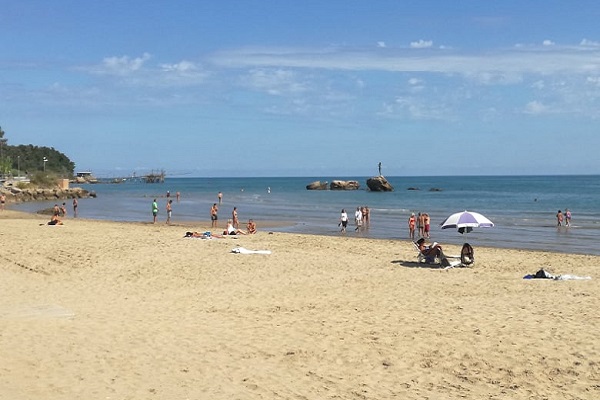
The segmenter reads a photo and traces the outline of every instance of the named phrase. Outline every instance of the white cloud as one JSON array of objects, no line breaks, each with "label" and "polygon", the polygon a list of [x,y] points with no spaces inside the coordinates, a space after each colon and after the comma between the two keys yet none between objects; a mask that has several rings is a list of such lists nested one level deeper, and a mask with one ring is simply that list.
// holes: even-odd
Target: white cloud
[{"label": "white cloud", "polygon": [[301,68],[335,70],[406,72],[416,72],[453,74],[471,77],[488,84],[496,83],[501,84],[520,82],[523,75],[537,74],[541,75],[562,74],[569,75],[596,72],[600,72],[600,48],[588,46],[571,47],[559,46],[527,46],[523,45],[512,49],[503,49],[481,53],[468,53],[457,50],[434,49],[424,54],[418,54],[408,49],[388,49],[385,54],[362,49],[333,48],[312,50],[308,49],[244,49],[215,53],[209,60],[218,66],[228,68],[277,68],[296,69]]},{"label": "white cloud", "polygon": [[600,47],[600,42],[594,41],[589,40],[584,38],[580,43],[581,46],[585,46]]},{"label": "white cloud", "polygon": [[189,72],[193,72],[198,70],[198,67],[193,63],[185,60],[175,64],[161,64],[161,68],[165,71],[172,72],[178,72],[182,73]]},{"label": "white cloud", "polygon": [[127,56],[117,57],[116,56],[104,58],[101,65],[96,69],[96,73],[104,74],[125,75],[140,70],[145,62],[151,58],[150,54],[144,53],[141,57],[131,58]]},{"label": "white cloud", "polygon": [[552,46],[556,44],[553,41],[549,40],[544,40],[543,43],[544,46]]},{"label": "white cloud", "polygon": [[307,89],[307,85],[299,80],[298,74],[292,71],[280,69],[270,70],[272,69],[255,69],[250,71],[245,80],[244,78],[245,85],[257,90],[263,91],[272,95],[280,95],[284,94],[305,92]]},{"label": "white cloud", "polygon": [[596,86],[600,87],[600,76],[589,76],[588,78],[587,76],[586,82],[594,86]]},{"label": "white cloud", "polygon": [[539,80],[535,82],[531,84],[531,86],[536,89],[541,90],[545,88],[545,82],[543,80]]},{"label": "white cloud", "polygon": [[377,43],[377,47],[381,48],[385,48],[386,47],[386,43],[382,41],[378,41]]},{"label": "white cloud", "polygon": [[133,86],[162,87],[177,87],[198,85],[204,82],[209,75],[201,66],[190,61],[184,60],[177,63],[166,63],[158,65],[148,65],[148,61],[152,58],[148,53],[144,53],[141,57],[134,58],[127,56],[116,57],[116,56],[104,58],[100,64],[89,67],[76,68],[96,75],[100,75],[118,77],[120,83]]},{"label": "white cloud", "polygon": [[433,46],[433,42],[431,41],[426,41],[422,39],[418,40],[420,41],[412,42],[410,43],[410,47],[413,48],[429,48]]},{"label": "white cloud", "polygon": [[526,104],[525,108],[524,113],[529,114],[535,114],[533,115],[542,114],[548,112],[548,108],[545,105],[538,101],[532,101]]},{"label": "white cloud", "polygon": [[421,99],[410,96],[408,97],[402,96],[394,99],[393,103],[387,102],[382,105],[382,110],[377,114],[381,116],[392,118],[406,118],[416,120],[446,120],[453,119],[447,105],[428,103]]},{"label": "white cloud", "polygon": [[425,87],[422,80],[417,78],[411,78],[407,81],[410,86],[410,92],[415,93],[423,91]]}]

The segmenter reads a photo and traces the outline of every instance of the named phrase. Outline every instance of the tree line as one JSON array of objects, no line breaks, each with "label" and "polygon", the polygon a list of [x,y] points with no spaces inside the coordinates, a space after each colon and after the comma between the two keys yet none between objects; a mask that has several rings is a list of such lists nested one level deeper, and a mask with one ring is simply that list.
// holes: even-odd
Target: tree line
[{"label": "tree line", "polygon": [[13,146],[8,144],[8,140],[4,137],[5,133],[0,126],[0,175],[5,176],[31,175],[40,172],[50,173],[65,178],[70,178],[74,176],[75,164],[66,155],[52,147],[36,146],[31,144]]}]

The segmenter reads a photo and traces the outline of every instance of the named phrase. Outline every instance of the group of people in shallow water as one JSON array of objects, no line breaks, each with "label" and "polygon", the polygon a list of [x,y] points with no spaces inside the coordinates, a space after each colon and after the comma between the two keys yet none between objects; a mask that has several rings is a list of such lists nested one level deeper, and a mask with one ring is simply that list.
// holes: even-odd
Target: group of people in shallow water
[{"label": "group of people in shallow water", "polygon": [[563,226],[564,222],[564,226],[568,227],[571,226],[571,220],[572,218],[571,211],[567,208],[564,213],[560,210],[559,209],[556,215],[557,221],[557,225],[558,227]]},{"label": "group of people in shallow water", "polygon": [[[239,228],[239,220],[237,211],[237,207],[233,207],[231,219],[227,219],[227,224],[222,234],[216,234],[209,232],[200,233],[198,232],[187,232],[185,237],[204,237],[208,236],[215,237],[220,237],[228,235],[240,235],[253,234],[257,232],[256,224],[253,219],[249,219],[245,231]],[[222,202],[223,197],[222,192],[219,192],[218,197],[218,204],[214,202],[210,210],[211,228],[218,228],[218,216],[219,206]],[[167,196],[166,208],[167,216],[166,223],[170,225],[172,214],[173,200],[171,199],[170,192],[167,190]],[[152,202],[151,208],[153,219],[153,223],[157,223],[157,218],[159,211],[158,201],[155,197]],[[181,195],[178,191],[175,198],[179,201]]]},{"label": "group of people in shallow water", "polygon": [[[370,209],[366,206],[358,206],[354,214],[355,227],[355,231],[359,231],[364,227],[368,227],[370,223]],[[340,231],[344,233],[346,232],[349,219],[348,215],[345,209],[341,209],[340,220],[338,226],[342,228]]]},{"label": "group of people in shallow water", "polygon": [[418,230],[419,237],[424,238],[430,238],[430,223],[431,219],[428,213],[421,213],[420,211],[416,217],[414,213],[411,213],[408,222],[409,232],[409,236],[413,241],[415,238],[415,234]]}]

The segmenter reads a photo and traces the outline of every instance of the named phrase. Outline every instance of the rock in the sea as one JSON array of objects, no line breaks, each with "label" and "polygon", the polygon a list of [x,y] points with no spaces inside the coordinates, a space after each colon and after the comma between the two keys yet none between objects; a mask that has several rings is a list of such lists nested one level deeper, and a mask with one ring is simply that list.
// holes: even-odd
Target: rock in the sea
[{"label": "rock in the sea", "polygon": [[393,191],[394,189],[391,184],[387,181],[385,177],[381,175],[378,176],[370,178],[367,180],[367,184],[368,188],[372,191],[387,192]]},{"label": "rock in the sea", "polygon": [[330,185],[330,189],[333,190],[355,190],[359,189],[360,185],[358,181],[351,181],[333,180]]},{"label": "rock in the sea", "polygon": [[306,188],[308,190],[327,190],[328,188],[328,183],[327,181],[323,182],[319,181],[315,181],[307,185]]}]

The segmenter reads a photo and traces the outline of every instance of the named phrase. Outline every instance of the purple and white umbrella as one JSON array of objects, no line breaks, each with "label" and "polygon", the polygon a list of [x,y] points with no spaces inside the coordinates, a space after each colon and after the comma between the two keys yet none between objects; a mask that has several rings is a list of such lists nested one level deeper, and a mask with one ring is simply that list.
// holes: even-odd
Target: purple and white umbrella
[{"label": "purple and white umbrella", "polygon": [[442,229],[454,228],[458,229],[459,233],[470,232],[473,228],[482,227],[493,227],[494,223],[484,216],[478,213],[474,212],[465,211],[450,215],[445,221],[440,224]]}]

